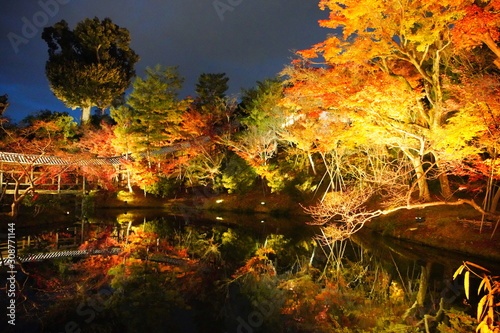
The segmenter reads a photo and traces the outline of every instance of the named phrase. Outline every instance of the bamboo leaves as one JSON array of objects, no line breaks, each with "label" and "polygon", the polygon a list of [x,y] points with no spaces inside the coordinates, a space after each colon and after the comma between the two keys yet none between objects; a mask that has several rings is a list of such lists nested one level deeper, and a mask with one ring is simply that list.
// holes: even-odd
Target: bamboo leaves
[{"label": "bamboo leaves", "polygon": [[485,333],[495,333],[500,331],[500,327],[498,324],[498,319],[499,313],[498,308],[500,302],[496,301],[500,296],[500,285],[499,276],[492,276],[489,270],[472,262],[466,261],[456,271],[452,277],[455,279],[464,272],[464,286],[466,298],[470,300],[470,292],[471,284],[470,282],[471,274],[481,279],[478,289],[478,295],[482,292],[487,293],[479,300],[477,307],[477,320],[479,324],[476,329],[476,332]]}]

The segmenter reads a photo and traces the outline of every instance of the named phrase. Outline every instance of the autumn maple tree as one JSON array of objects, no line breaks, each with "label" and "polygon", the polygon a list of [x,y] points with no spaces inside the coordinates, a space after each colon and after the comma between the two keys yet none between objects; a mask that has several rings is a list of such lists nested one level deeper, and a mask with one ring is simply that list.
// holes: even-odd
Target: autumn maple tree
[{"label": "autumn maple tree", "polygon": [[185,164],[182,169],[182,176],[189,185],[214,185],[216,177],[220,176],[220,170],[227,153],[227,147],[223,144],[224,138],[231,135],[233,131],[233,118],[236,104],[235,99],[226,95],[229,79],[225,73],[203,73],[198,77],[198,81],[195,86],[195,98],[186,100],[189,104],[182,116],[181,129],[182,138],[186,141],[191,142],[189,148],[184,151]]},{"label": "autumn maple tree", "polygon": [[[0,130],[4,136],[0,144],[1,150],[8,153],[18,154],[20,152],[25,155],[24,160],[18,159],[9,165],[5,165],[2,171],[4,180],[7,185],[2,190],[1,200],[9,183],[14,186],[10,214],[13,217],[17,217],[22,202],[28,195],[35,195],[40,186],[48,181],[50,182],[55,178],[63,176],[68,172],[73,170],[74,166],[69,163],[63,163],[64,159],[68,157],[68,152],[61,147],[70,148],[67,129],[72,126],[67,117],[63,114],[56,115],[51,119],[32,119],[29,126],[21,127],[9,127],[6,122],[0,122]],[[60,158],[61,163],[47,163],[44,159],[46,155],[54,155],[56,160]]]},{"label": "autumn maple tree", "polygon": [[[319,7],[330,12],[328,19],[319,21],[320,25],[335,30],[326,40],[298,53],[301,58],[283,72],[288,78],[288,87],[283,103],[289,108],[287,127],[289,140],[309,153],[322,154],[330,164],[325,163],[328,174],[339,175],[336,171],[348,161],[351,177],[342,176],[349,181],[340,184],[333,190],[340,191],[350,187],[366,189],[375,193],[396,193],[407,198],[405,205],[409,207],[413,204],[413,193],[418,189],[416,198],[423,202],[433,201],[428,180],[438,179],[441,186],[439,196],[447,200],[452,197],[453,191],[449,181],[453,162],[476,156],[484,146],[475,143],[487,133],[493,119],[485,120],[484,111],[488,108],[479,98],[460,99],[459,95],[474,96],[474,88],[466,84],[473,67],[491,77],[497,75],[493,65],[497,56],[498,20],[496,12],[499,1],[475,3],[471,1],[417,1],[321,0]],[[346,159],[341,162],[331,163],[340,151]],[[493,101],[494,93],[490,92],[487,99]],[[486,50],[479,49],[485,44]]]},{"label": "autumn maple tree", "polygon": [[[449,161],[450,167],[454,168],[454,172],[467,180],[467,184],[463,184],[463,189],[468,191],[472,194],[484,194],[483,208],[490,213],[496,212],[500,198],[500,190],[499,183],[500,177],[498,155],[500,131],[500,101],[499,96],[500,80],[497,74],[484,71],[469,74],[466,79],[464,78],[459,86],[455,86],[452,94],[463,110],[468,110],[469,114],[476,114],[474,122],[477,126],[482,126],[484,130],[480,134],[474,141],[474,146],[470,148],[475,150],[476,154],[469,154],[462,159]],[[472,122],[466,126],[473,126]]]}]

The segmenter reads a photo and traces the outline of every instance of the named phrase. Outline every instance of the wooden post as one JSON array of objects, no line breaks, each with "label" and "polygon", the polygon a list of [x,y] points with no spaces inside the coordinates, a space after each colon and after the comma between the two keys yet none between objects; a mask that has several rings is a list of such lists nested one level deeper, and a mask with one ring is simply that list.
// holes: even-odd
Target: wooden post
[{"label": "wooden post", "polygon": [[84,242],[84,229],[85,219],[82,219],[81,222],[81,240],[80,244],[83,244]]},{"label": "wooden post", "polygon": [[57,179],[58,187],[57,192],[60,193],[61,191],[61,176],[59,173]]}]

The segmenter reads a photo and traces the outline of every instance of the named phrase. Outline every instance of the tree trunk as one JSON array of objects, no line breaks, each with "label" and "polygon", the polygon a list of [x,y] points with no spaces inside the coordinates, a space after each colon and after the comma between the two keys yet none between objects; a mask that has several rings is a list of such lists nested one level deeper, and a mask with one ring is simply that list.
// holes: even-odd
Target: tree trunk
[{"label": "tree trunk", "polygon": [[310,152],[307,153],[309,160],[310,164],[312,168],[313,174],[316,175],[317,173],[316,174],[315,164],[310,153]]},{"label": "tree trunk", "polygon": [[417,306],[422,306],[424,305],[427,293],[428,285],[432,263],[428,262],[425,266],[421,266],[421,272],[419,282],[419,288],[417,294],[416,302]]},{"label": "tree trunk", "polygon": [[82,107],[81,110],[82,108],[81,120],[81,124],[85,124],[89,122],[90,120],[91,110],[91,106],[87,106],[89,107]]},{"label": "tree trunk", "polygon": [[421,265],[421,272],[419,280],[419,286],[414,304],[407,310],[403,316],[403,322],[410,316],[414,315],[418,311],[424,306],[427,294],[428,284],[429,286],[429,280],[432,263],[429,262],[424,265]]},{"label": "tree trunk", "polygon": [[498,57],[493,61],[496,66],[500,69],[500,49],[496,42],[493,39],[489,33],[485,33],[484,32],[483,37],[482,41],[488,46],[488,48]]},{"label": "tree trunk", "polygon": [[14,194],[14,199],[11,205],[11,212],[8,214],[12,217],[17,217],[19,212],[19,207],[23,199],[26,195],[26,193],[24,193],[20,196]]},{"label": "tree trunk", "polygon": [[450,187],[449,180],[447,174],[443,173],[439,175],[439,180],[441,189],[441,193],[445,200],[446,200],[450,199],[453,195],[453,194]]},{"label": "tree trunk", "polygon": [[13,217],[17,217],[19,212],[19,203],[17,201],[13,201],[13,203],[11,205],[11,210],[9,214],[9,216]]},{"label": "tree trunk", "polygon": [[414,167],[414,170],[416,178],[416,182],[419,189],[419,199],[421,199],[427,202],[431,200],[430,193],[427,181],[425,172],[423,168],[422,163],[419,157],[410,157],[412,163]]},{"label": "tree trunk", "polygon": [[13,201],[11,205],[11,212],[8,214],[13,217],[17,217],[17,216],[19,212],[19,205],[20,207],[22,201],[27,194],[28,196],[28,193],[33,192],[34,194],[34,188],[35,187],[31,186],[25,190],[20,194],[19,193],[19,189],[20,181],[16,180],[14,192],[14,197]]},{"label": "tree trunk", "polygon": [[13,192],[13,200],[11,206],[11,210],[9,214],[12,217],[17,217],[19,209],[19,207],[18,209],[20,201],[19,198],[19,189],[20,181],[19,179],[15,179],[15,186]]},{"label": "tree trunk", "polygon": [[493,214],[496,212],[500,198],[500,188],[499,188],[495,186],[494,188],[496,188],[496,191],[493,197],[487,210],[491,213]]}]

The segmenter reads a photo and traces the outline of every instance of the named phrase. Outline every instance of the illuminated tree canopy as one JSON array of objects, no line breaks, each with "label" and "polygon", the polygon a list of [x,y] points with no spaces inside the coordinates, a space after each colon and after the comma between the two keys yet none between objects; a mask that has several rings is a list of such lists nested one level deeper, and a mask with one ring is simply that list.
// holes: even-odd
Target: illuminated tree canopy
[{"label": "illuminated tree canopy", "polygon": [[[223,73],[201,73],[193,88],[194,97],[179,97],[183,81],[176,67],[148,67],[144,77],[136,79],[124,105],[110,110],[114,122],[89,133],[73,135],[74,151],[102,155],[98,147],[106,147],[106,154],[125,154],[131,182],[144,188],[162,183],[165,187],[202,186],[230,190],[249,187],[257,177],[267,190],[274,192],[286,189],[304,194],[322,190],[324,200],[334,200],[326,207],[335,207],[341,192],[371,194],[366,201],[377,195],[381,207],[385,209],[439,202],[457,202],[456,191],[464,188],[484,196],[483,210],[492,213],[496,211],[500,200],[498,162],[498,122],[500,118],[499,88],[498,1],[420,1],[320,0],[319,7],[329,13],[329,17],[318,22],[331,33],[324,41],[297,53],[297,58],[275,79],[261,81],[237,97],[227,96],[229,78]],[[87,19],[71,31],[64,20],[44,30],[44,38],[49,45],[48,77],[54,92],[59,81],[61,99],[74,106],[107,106],[124,91],[132,77],[137,55],[129,48],[130,38],[127,30],[118,27],[109,20]],[[182,150],[167,150],[169,145],[181,145],[188,141]],[[245,170],[240,183],[235,170]],[[98,82],[87,82],[88,77],[103,79]]]},{"label": "illuminated tree canopy", "polygon": [[[307,209],[317,224],[323,225],[323,235],[327,242],[344,239],[375,217],[406,208],[467,203],[484,214],[495,213],[500,199],[497,158],[499,109],[498,105],[499,55],[497,43],[499,39],[497,1],[476,2],[470,1],[335,1],[321,0],[319,6],[330,14],[328,19],[319,21],[320,25],[335,30],[325,41],[297,53],[300,57],[281,73],[287,78],[285,96],[280,102],[287,112],[282,138],[308,155],[312,167],[319,162],[326,177],[330,179],[327,192],[318,205]],[[464,189],[483,192],[484,196],[482,208],[472,201],[456,199],[455,193]],[[380,210],[368,210],[366,204],[376,197]],[[439,181],[440,191],[431,191],[430,183]],[[452,175],[455,183],[449,183]],[[353,205],[357,208],[345,210]]]}]

